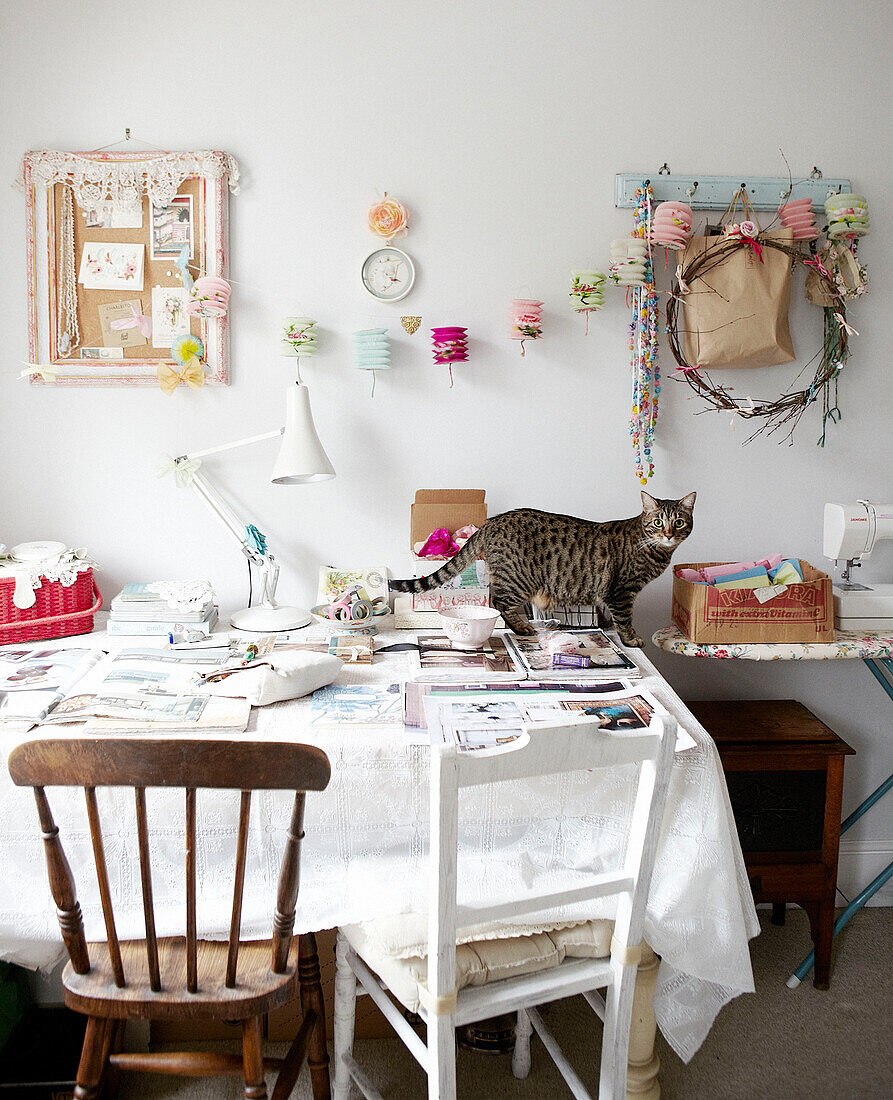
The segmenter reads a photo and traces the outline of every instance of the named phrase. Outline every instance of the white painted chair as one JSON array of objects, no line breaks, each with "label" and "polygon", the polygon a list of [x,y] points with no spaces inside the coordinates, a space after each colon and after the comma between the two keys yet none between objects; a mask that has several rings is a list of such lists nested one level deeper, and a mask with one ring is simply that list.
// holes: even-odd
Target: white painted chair
[{"label": "white painted chair", "polygon": [[[375,921],[339,929],[336,953],[334,1100],[348,1100],[352,1079],[368,1100],[382,1099],[352,1055],[357,986],[374,1000],[428,1076],[428,1100],[455,1100],[455,1027],[518,1009],[517,1044],[512,1068],[517,1077],[527,1076],[531,1027],[537,1031],[576,1098],[590,1098],[534,1006],[581,993],[604,1021],[598,1100],[625,1100],[627,1062],[633,995],[646,905],[675,746],[675,718],[655,715],[648,730],[612,733],[587,720],[527,727],[524,737],[506,747],[461,753],[452,745],[431,749],[428,961],[386,957],[373,949]],[[466,787],[585,769],[599,769],[634,762],[639,764],[639,780],[623,865],[617,872],[595,874],[585,887],[483,908],[457,908],[458,792]],[[543,912],[552,907],[616,895],[617,905],[610,945],[581,952],[591,957],[572,957],[561,939],[535,935],[488,942],[499,945],[493,974],[481,973],[479,957],[466,945],[457,971],[457,935],[461,929]],[[427,1027],[427,1044],[418,1036],[384,990],[388,989],[409,1010],[419,1012]],[[523,952],[521,966],[512,962],[511,951]],[[602,922],[591,922],[596,942]],[[605,998],[594,991],[605,987]]]}]

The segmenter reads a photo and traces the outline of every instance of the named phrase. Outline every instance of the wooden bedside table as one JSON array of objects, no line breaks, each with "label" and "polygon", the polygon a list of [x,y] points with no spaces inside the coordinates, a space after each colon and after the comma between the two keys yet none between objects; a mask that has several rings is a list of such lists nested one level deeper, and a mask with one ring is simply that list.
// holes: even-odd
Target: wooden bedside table
[{"label": "wooden bedside table", "polygon": [[828,989],[833,932],[844,759],[855,751],[800,703],[793,700],[727,700],[692,702],[687,706],[715,740],[723,765],[747,871],[756,902],[773,902],[773,923],[783,923],[785,902],[797,903],[808,913],[815,950],[815,988]]}]

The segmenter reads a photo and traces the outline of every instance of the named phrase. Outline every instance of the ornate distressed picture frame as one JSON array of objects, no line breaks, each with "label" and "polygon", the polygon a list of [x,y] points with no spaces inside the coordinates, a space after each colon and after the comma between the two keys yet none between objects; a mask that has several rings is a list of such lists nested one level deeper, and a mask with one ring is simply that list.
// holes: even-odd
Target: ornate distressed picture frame
[{"label": "ornate distressed picture frame", "polygon": [[[71,152],[40,150],[24,155],[20,180],[26,199],[29,362],[48,368],[32,377],[33,384],[111,385],[158,384],[158,370],[164,363],[177,368],[169,347],[170,331],[188,331],[202,340],[205,384],[229,385],[228,317],[185,317],[180,309],[186,296],[176,245],[180,240],[188,251],[189,275],[225,278],[228,270],[228,198],[239,191],[239,166],[232,156],[220,151],[160,152]],[[122,258],[116,276],[100,287],[84,273],[91,259],[90,243]],[[108,347],[109,318],[112,314],[128,320],[124,347]],[[136,310],[153,326],[148,338],[140,332]],[[166,306],[168,316],[153,318],[153,304]],[[151,340],[165,331],[168,342],[155,347]]]}]

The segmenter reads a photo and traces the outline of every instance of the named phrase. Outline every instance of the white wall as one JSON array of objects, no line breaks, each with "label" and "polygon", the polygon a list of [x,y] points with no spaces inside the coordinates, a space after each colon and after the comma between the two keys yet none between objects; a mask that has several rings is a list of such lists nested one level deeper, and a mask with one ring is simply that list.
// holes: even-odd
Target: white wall
[{"label": "white wall", "polygon": [[[8,544],[40,536],[87,546],[102,564],[101,585],[109,596],[127,579],[208,575],[229,607],[245,602],[245,564],[197,500],[154,477],[155,458],[266,430],[278,424],[293,363],[278,356],[277,329],[283,315],[307,312],[320,322],[320,355],[307,371],[319,431],[338,471],[337,480],[313,487],[273,487],[267,481],[272,443],[210,461],[239,509],[266,531],[283,564],[282,597],[310,601],[318,563],[385,563],[402,572],[412,494],[420,486],[486,486],[491,513],[526,505],[599,519],[630,515],[639,507],[628,435],[627,311],[617,291],[587,337],[567,306],[569,271],[585,264],[605,265],[610,238],[629,232],[631,213],[613,208],[613,177],[618,170],[654,172],[665,159],[677,173],[782,175],[782,149],[797,176],[819,165],[828,176],[847,176],[872,204],[873,232],[860,253],[871,267],[871,294],[851,310],[860,335],[840,386],[844,420],[818,449],[819,410],[807,414],[791,447],[761,438],[744,449],[745,426],[700,409],[685,387],[666,380],[652,491],[663,497],[698,489],[695,530],[681,560],[747,558],[777,549],[821,564],[821,509],[825,500],[890,499],[889,278],[889,87],[890,7],[882,0],[847,7],[826,2],[670,3],[365,2],[155,3],[44,1],[3,5],[1,179],[12,180],[26,148],[94,148],[132,134],[166,148],[225,148],[243,165],[243,193],[232,200],[232,387],[166,395],[155,389],[30,387],[13,379],[26,353],[23,199],[11,190],[0,208],[0,330],[6,355],[0,375],[0,539]],[[697,662],[666,656],[658,662],[684,697],[797,697],[860,751],[847,765],[846,807],[852,807],[891,768],[890,706],[862,664],[754,666]],[[363,224],[365,208],[384,189],[409,205],[412,231],[403,244],[419,264],[418,288],[402,304],[379,307],[358,285],[358,264],[375,243]],[[352,367],[350,332],[388,323],[397,348],[392,369],[369,399],[369,378]],[[472,361],[455,369],[455,389],[431,362],[425,331],[437,323],[468,326]],[[545,337],[522,358],[505,336],[506,306],[517,295],[545,300]],[[821,316],[796,290],[791,322],[802,363],[820,347]],[[644,592],[636,616],[643,635],[669,620],[669,578]],[[861,849],[893,849],[892,818],[877,810],[849,836]],[[791,384],[796,367],[739,375],[734,384],[768,397]],[[868,578],[893,576],[893,546],[887,544],[862,572]],[[409,338],[396,321],[401,312],[423,315],[423,329]],[[844,877],[864,877],[886,858],[876,852],[857,872],[844,860]]]}]

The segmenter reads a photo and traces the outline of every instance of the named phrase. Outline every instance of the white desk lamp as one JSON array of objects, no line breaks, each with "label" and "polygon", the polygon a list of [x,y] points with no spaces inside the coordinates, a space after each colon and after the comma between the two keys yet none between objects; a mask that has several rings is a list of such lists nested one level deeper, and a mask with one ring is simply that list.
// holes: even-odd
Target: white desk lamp
[{"label": "white desk lamp", "polygon": [[278,605],[274,597],[280,568],[273,555],[267,551],[265,537],[256,527],[242,523],[200,469],[202,457],[283,435],[283,439],[271,478],[272,484],[301,484],[326,480],[335,476],[335,471],[319,440],[312,417],[308,389],[299,383],[289,389],[285,428],[180,456],[172,460],[178,484],[191,486],[234,538],[250,563],[260,568],[261,603],[236,611],[230,618],[235,629],[264,632],[294,629],[310,624],[312,617],[306,609]]}]

